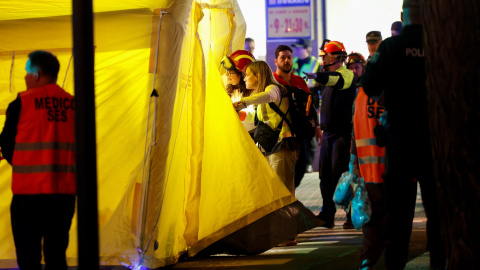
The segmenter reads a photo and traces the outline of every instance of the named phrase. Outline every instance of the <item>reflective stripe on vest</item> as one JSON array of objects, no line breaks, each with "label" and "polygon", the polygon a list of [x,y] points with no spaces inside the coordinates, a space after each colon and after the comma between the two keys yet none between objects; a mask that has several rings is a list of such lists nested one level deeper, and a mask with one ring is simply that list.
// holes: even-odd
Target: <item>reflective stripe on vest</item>
[{"label": "reflective stripe on vest", "polygon": [[366,183],[383,183],[382,175],[385,169],[385,148],[376,145],[376,139],[373,130],[377,123],[377,119],[379,113],[383,112],[384,108],[383,106],[378,104],[373,98],[369,98],[364,92],[361,86],[355,101],[354,128],[355,140],[360,171],[360,174],[363,176]]},{"label": "reflective stripe on vest", "polygon": [[385,157],[369,156],[365,157],[358,157],[358,161],[359,165],[374,164],[385,164]]},{"label": "reflective stripe on vest", "polygon": [[[259,120],[263,122],[267,122],[270,127],[275,130],[279,124],[282,119],[283,118],[272,109],[268,103],[266,104],[262,104],[257,107],[257,116]],[[283,113],[287,112],[288,108],[288,97],[284,97],[281,101],[279,108]],[[280,134],[280,138],[286,133],[290,132],[290,128],[284,120]],[[287,119],[291,120],[290,115],[291,114],[287,114]],[[276,87],[278,86],[271,85],[270,87]]]},{"label": "reflective stripe on vest", "polygon": [[17,130],[16,140],[12,162],[12,190],[14,194],[76,194],[75,166],[74,119],[74,101],[72,96],[55,84],[50,84],[45,86],[33,89],[20,93],[21,103],[21,110]]}]

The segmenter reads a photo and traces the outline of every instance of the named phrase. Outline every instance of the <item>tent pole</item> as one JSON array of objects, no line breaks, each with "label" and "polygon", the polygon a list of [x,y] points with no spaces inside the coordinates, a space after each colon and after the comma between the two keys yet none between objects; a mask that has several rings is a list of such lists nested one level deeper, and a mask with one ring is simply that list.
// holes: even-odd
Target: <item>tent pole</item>
[{"label": "tent pole", "polygon": [[77,208],[78,230],[78,269],[83,270],[99,270],[99,264],[98,215],[97,202],[97,183],[96,150],[94,70],[93,16],[93,7],[92,0],[72,0],[73,45],[76,113],[75,112],[76,144],[76,166],[77,188]]},{"label": "tent pole", "polygon": [[[155,88],[155,84],[157,75],[159,50],[161,26],[163,15],[168,13],[168,12],[161,10],[159,16],[159,21],[157,35],[157,39],[155,59],[155,63],[152,86],[153,89],[150,97],[148,113],[145,150],[143,166],[142,183],[142,190],[140,200],[140,210],[137,224],[136,241],[136,253],[132,270],[141,269],[144,259],[144,255],[150,243],[152,237],[150,235],[147,240],[144,234],[144,230],[146,217],[146,206],[149,190],[148,191],[150,180],[150,169],[151,163],[150,156],[152,149],[156,144],[156,121],[158,92]],[[152,97],[154,97],[154,110],[152,124],[152,128],[150,136],[150,144],[147,148],[149,126],[150,122],[150,106]]]}]

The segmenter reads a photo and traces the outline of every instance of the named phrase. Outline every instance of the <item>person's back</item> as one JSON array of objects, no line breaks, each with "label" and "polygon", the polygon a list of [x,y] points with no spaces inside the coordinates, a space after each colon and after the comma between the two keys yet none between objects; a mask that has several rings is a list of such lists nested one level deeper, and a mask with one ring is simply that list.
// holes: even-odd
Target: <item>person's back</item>
[{"label": "person's back", "polygon": [[[367,65],[366,72],[362,80],[363,85],[367,94],[378,96],[384,88],[390,89],[384,92],[385,108],[388,113],[389,131],[392,134],[397,134],[394,139],[404,143],[407,146],[418,141],[419,137],[428,136],[428,129],[426,99],[425,72],[425,66],[424,51],[422,45],[422,25],[408,25],[403,28],[401,35],[385,39],[380,47],[378,52],[383,58],[373,57],[371,65]],[[415,136],[405,136],[414,132]],[[371,78],[372,74],[379,74]]]},{"label": "person's back", "polygon": [[[12,190],[14,194],[75,194],[75,182],[74,167],[75,163],[74,150],[74,104],[73,97],[55,84],[49,84],[42,87],[36,88],[20,93],[21,101],[21,111],[17,127],[17,133],[14,151],[21,153],[13,156],[12,163],[13,174],[12,179]],[[44,167],[41,172],[36,173],[34,168],[40,166]],[[61,171],[53,167],[64,167]]]},{"label": "person's back", "polygon": [[25,80],[27,87],[27,91],[20,93],[17,98],[8,106],[6,119],[3,131],[0,135],[0,147],[5,158],[12,166],[12,184],[11,223],[18,264],[20,269],[41,269],[42,247],[47,269],[67,269],[65,252],[68,246],[70,225],[75,211],[75,198],[76,188],[75,171],[74,98],[56,84],[59,67],[59,62],[53,54],[45,51],[35,51],[30,54],[26,67],[27,74]]},{"label": "person's back", "polygon": [[408,256],[408,248],[412,227],[413,215],[417,190],[417,182],[420,184],[422,199],[427,219],[427,235],[428,239],[427,248],[430,252],[430,261],[432,269],[443,269],[445,265],[445,252],[439,227],[439,211],[436,200],[436,188],[433,173],[433,164],[427,115],[427,107],[425,73],[425,56],[422,45],[422,21],[420,6],[417,0],[404,0],[402,16],[404,26],[400,35],[385,40],[380,46],[377,52],[367,66],[362,82],[365,91],[369,96],[378,95],[383,91],[386,114],[385,129],[386,161],[386,170],[384,176],[387,219],[387,237],[385,248],[385,262],[388,269],[401,269],[405,266]]}]

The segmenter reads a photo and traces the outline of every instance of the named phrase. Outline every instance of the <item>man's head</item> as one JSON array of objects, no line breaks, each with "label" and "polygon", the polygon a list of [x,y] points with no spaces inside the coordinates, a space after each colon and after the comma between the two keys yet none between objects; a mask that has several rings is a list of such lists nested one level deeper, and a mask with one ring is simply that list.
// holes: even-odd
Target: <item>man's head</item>
[{"label": "man's head", "polygon": [[304,59],[310,56],[310,54],[312,49],[311,44],[311,40],[305,39],[299,39],[296,43],[291,45],[292,47],[296,48],[296,52],[299,59]]},{"label": "man's head", "polygon": [[29,58],[26,64],[25,68],[27,72],[25,79],[26,85],[28,89],[39,87],[48,84],[52,83],[56,83],[57,78],[60,66],[58,59],[52,53],[45,51],[34,51],[28,55]]},{"label": "man's head", "polygon": [[244,46],[244,50],[248,51],[253,54],[255,49],[255,43],[254,39],[247,37],[245,40]]},{"label": "man's head", "polygon": [[327,39],[323,43],[321,48],[320,46],[320,52],[319,56],[321,57],[322,61],[322,65],[325,71],[334,71],[343,65],[343,63],[347,56],[347,54],[343,43],[336,41],[331,41]]},{"label": "man's head", "polygon": [[395,36],[400,35],[400,34],[402,27],[402,22],[398,21],[394,21],[396,22],[392,23],[391,30],[391,36]]},{"label": "man's head", "polygon": [[275,59],[274,61],[277,68],[277,72],[289,73],[292,71],[293,61],[292,50],[289,46],[283,45],[281,45],[276,48],[275,53]]},{"label": "man's head", "polygon": [[367,45],[369,52],[370,55],[373,56],[378,48],[382,40],[381,32],[379,31],[371,31],[367,33],[366,38]]},{"label": "man's head", "polygon": [[419,2],[416,0],[404,0],[403,3],[402,8],[403,10],[401,14],[402,21],[404,26],[406,26],[412,24],[422,24],[422,16],[421,14]]},{"label": "man's head", "polygon": [[347,68],[353,72],[357,80],[363,75],[364,71],[365,57],[364,59],[363,55],[357,52],[351,52],[347,57],[346,64]]}]

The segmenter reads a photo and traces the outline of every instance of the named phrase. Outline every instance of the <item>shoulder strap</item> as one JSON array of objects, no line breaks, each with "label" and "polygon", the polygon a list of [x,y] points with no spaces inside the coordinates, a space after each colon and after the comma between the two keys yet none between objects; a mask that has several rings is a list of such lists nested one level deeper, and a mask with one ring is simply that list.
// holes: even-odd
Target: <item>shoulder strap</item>
[{"label": "shoulder strap", "polygon": [[282,120],[277,128],[280,128],[283,123],[284,119],[290,128],[291,128],[291,123],[286,117],[290,109],[290,103],[286,113],[283,113],[279,108],[274,102],[270,102],[269,104],[272,109],[279,115],[282,117]]},{"label": "shoulder strap", "polygon": [[[268,114],[267,113],[266,104],[261,104],[262,110],[263,122],[269,120]],[[278,114],[278,113],[275,109],[275,108],[278,109],[278,108],[274,102],[270,102],[269,104],[272,109]],[[280,116],[282,116],[282,120],[279,124],[276,129],[281,129],[281,128],[283,124],[284,118],[280,113]],[[280,109],[279,111],[281,112]],[[256,114],[257,116],[257,113]]]}]

